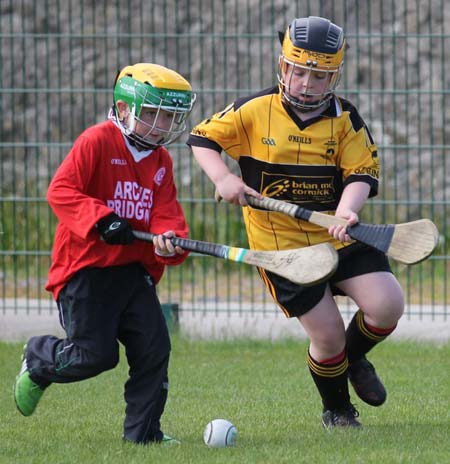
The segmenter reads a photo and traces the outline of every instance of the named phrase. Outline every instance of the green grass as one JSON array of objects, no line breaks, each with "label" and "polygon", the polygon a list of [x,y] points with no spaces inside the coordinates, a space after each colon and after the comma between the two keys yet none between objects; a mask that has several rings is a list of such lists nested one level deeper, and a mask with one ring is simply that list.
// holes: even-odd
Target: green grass
[{"label": "green grass", "polygon": [[[12,384],[18,370],[22,344],[0,344],[1,385],[0,396],[0,463],[169,463],[381,463],[450,463],[450,344],[441,345],[388,341],[376,348],[371,356],[388,389],[388,401],[380,408],[373,408],[353,398],[364,426],[363,430],[323,430],[320,421],[320,402],[305,362],[306,342],[288,340],[274,343],[262,341],[209,342],[205,341],[189,341],[174,335],[170,372],[171,389],[163,420],[163,430],[183,441],[179,447],[138,446],[121,442],[121,430],[124,410],[123,384],[128,375],[124,355],[117,369],[80,383],[50,386],[33,417],[24,418],[16,411],[12,395]],[[232,421],[238,429],[237,446],[225,449],[208,449],[202,442],[203,429],[209,420],[222,417]]]}]

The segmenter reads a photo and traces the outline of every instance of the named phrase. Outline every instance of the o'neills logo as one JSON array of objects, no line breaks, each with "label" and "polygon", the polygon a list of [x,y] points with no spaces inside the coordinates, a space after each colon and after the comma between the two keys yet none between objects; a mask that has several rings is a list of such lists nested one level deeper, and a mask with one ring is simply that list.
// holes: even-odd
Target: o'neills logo
[{"label": "o'neills logo", "polygon": [[300,203],[305,202],[331,202],[335,200],[335,189],[333,183],[333,178],[330,176],[321,176],[313,177],[280,175],[263,173],[262,181],[264,186],[261,192],[264,196],[275,198],[285,198],[291,201]]},{"label": "o'neills logo", "polygon": [[117,165],[122,166],[127,165],[127,161],[124,159],[119,159],[115,158],[111,159],[111,165]]},{"label": "o'neills logo", "polygon": [[289,135],[288,138],[289,141],[292,142],[304,144],[311,144],[312,142],[311,138],[310,137],[306,137],[293,135]]},{"label": "o'neills logo", "polygon": [[355,174],[366,174],[373,177],[378,179],[379,177],[379,168],[377,167],[363,167],[355,170]]}]

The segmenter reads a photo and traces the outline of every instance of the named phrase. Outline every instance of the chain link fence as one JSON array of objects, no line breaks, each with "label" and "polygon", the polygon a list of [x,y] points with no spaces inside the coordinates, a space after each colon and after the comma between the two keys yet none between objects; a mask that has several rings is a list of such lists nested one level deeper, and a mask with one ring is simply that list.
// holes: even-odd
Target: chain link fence
[{"label": "chain link fence", "polygon": [[[112,101],[112,87],[117,70],[133,62],[155,62],[177,70],[189,80],[199,96],[188,127],[237,98],[276,83],[276,68],[280,47],[278,36],[295,16],[322,15],[343,26],[350,46],[339,93],[356,104],[378,143],[382,167],[381,192],[364,209],[363,220],[376,223],[400,223],[427,216],[437,224],[441,235],[439,247],[430,259],[411,268],[392,263],[405,290],[409,314],[431,319],[449,316],[450,227],[448,221],[450,190],[450,0],[333,0],[275,1],[250,0],[136,1],[48,0],[40,2],[3,0],[0,4],[1,102],[3,116],[0,122],[0,312],[41,311],[55,306],[44,289],[50,258],[55,219],[46,202],[46,189],[55,170],[81,131],[105,118]],[[182,267],[168,268],[158,290],[163,303],[177,304],[184,313],[272,313],[277,311],[253,268],[192,254]],[[239,208],[214,202],[212,185],[196,165],[185,142],[187,134],[171,147],[179,195],[189,223],[192,238],[247,247],[247,243]],[[351,311],[351,303],[343,300],[343,310]]]}]

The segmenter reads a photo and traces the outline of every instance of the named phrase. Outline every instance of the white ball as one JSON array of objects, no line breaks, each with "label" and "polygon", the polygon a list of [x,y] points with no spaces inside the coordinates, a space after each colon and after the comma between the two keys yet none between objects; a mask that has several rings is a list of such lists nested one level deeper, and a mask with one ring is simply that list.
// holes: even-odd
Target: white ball
[{"label": "white ball", "polygon": [[208,423],[204,431],[203,436],[204,441],[207,446],[213,448],[221,448],[234,445],[236,440],[237,434],[237,429],[232,423],[227,420],[223,419],[215,419]]}]

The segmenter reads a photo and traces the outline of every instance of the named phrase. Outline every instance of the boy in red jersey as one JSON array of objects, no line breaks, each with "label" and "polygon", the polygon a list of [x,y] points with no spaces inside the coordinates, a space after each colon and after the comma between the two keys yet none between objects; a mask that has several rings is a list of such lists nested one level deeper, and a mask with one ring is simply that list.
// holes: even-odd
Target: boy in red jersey
[{"label": "boy in red jersey", "polygon": [[[48,201],[59,221],[56,230],[51,266],[46,287],[57,301],[61,324],[67,336],[63,340],[51,335],[32,337],[25,347],[22,369],[16,379],[14,391],[17,408],[26,417],[33,413],[44,391],[51,383],[68,383],[90,378],[116,366],[119,360],[119,342],[125,346],[130,375],[125,385],[126,410],[123,435],[125,440],[137,443],[163,442],[172,443],[178,442],[161,432],[160,421],[168,394],[168,367],[171,341],[155,288],[163,273],[165,265],[178,265],[186,259],[187,253],[179,247],[174,247],[167,237],[187,237],[188,229],[182,209],[176,198],[172,161],[166,147],[182,134],[195,100],[190,84],[177,72],[155,64],[139,63],[125,68],[117,75],[114,90],[114,104],[107,121],[89,128],[78,137],[69,153],[54,175],[48,190]],[[151,244],[134,240],[132,229],[154,232],[157,236]]]}]

